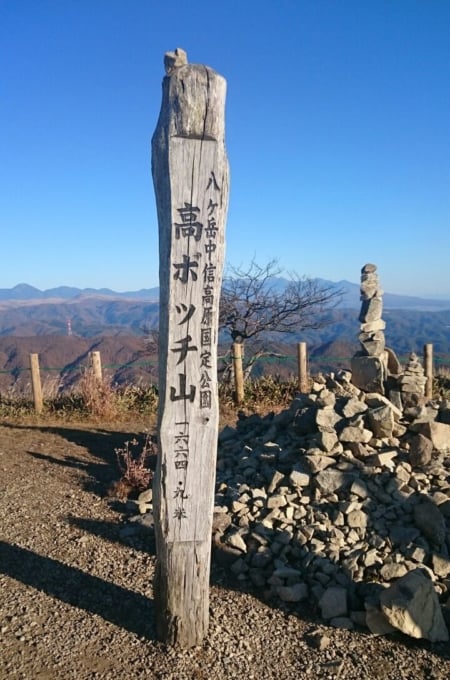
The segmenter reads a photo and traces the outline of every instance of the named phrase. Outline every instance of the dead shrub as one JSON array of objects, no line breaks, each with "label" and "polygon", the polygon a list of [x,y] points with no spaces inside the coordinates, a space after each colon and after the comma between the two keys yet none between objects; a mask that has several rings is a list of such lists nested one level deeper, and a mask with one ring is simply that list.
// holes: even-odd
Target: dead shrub
[{"label": "dead shrub", "polygon": [[118,465],[122,476],[118,485],[129,490],[128,493],[135,491],[143,491],[149,488],[153,475],[151,463],[156,455],[156,447],[152,440],[151,435],[147,433],[143,442],[141,450],[137,451],[140,442],[136,439],[125,442],[124,447],[115,449]]}]

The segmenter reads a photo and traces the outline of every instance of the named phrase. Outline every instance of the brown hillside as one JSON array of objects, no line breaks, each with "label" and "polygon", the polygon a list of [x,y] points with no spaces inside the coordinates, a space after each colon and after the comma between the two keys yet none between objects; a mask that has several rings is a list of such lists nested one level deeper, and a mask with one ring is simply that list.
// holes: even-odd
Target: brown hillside
[{"label": "brown hillside", "polygon": [[311,368],[320,367],[320,370],[325,372],[334,371],[341,369],[350,369],[350,359],[360,348],[357,342],[352,343],[345,340],[338,339],[323,344],[313,349],[310,354],[309,361]]},{"label": "brown hillside", "polygon": [[125,336],[106,336],[90,338],[51,335],[51,336],[15,337],[0,337],[0,392],[5,393],[12,389],[21,392],[29,392],[30,381],[29,364],[29,353],[38,353],[41,372],[41,380],[45,390],[58,391],[69,389],[77,383],[83,371],[89,364],[89,352],[100,351],[105,376],[114,383],[149,383],[154,381],[155,355],[151,356],[146,347],[145,337]]},{"label": "brown hillside", "polygon": [[[147,337],[128,335],[105,335],[88,338],[58,335],[23,336],[0,336],[0,393],[5,394],[11,390],[31,395],[29,363],[29,353],[38,353],[44,394],[49,396],[74,387],[89,364],[89,352],[100,351],[104,376],[114,384],[148,384],[157,382],[157,356],[154,348],[150,349]],[[282,379],[287,379],[297,374],[297,354],[296,343],[267,342],[267,348],[273,354],[256,362],[252,374],[255,378],[268,374],[275,375]],[[345,341],[335,341],[318,346],[310,346],[309,364],[311,372],[328,371],[349,367],[349,358],[358,347]],[[229,355],[229,345],[223,345],[219,350],[219,356]],[[244,352],[248,359],[252,354],[252,349],[249,345]]]}]

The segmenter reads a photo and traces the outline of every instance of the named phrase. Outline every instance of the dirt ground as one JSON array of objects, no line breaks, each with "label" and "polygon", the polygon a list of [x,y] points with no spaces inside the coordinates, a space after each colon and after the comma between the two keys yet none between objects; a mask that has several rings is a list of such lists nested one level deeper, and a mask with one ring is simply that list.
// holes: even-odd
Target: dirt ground
[{"label": "dirt ground", "polygon": [[443,680],[450,677],[450,648],[448,644],[433,645],[424,641],[414,641],[399,635],[378,638],[367,633],[328,628],[309,611],[272,607],[260,599],[257,593],[245,592],[216,564],[212,569],[210,634],[202,646],[184,651],[167,648],[155,638],[152,582],[155,558],[152,532],[130,532],[122,503],[106,494],[112,482],[119,477],[114,450],[144,431],[146,423],[138,420],[124,425],[67,424],[32,421],[0,424],[0,591],[0,679],[45,680],[129,678],[200,679],[216,678],[294,679],[307,678]]}]

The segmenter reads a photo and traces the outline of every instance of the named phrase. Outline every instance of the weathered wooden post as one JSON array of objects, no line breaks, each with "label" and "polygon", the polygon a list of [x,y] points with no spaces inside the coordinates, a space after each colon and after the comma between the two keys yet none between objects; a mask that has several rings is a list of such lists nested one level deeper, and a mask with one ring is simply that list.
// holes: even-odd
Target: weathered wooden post
[{"label": "weathered wooden post", "polygon": [[243,368],[242,345],[241,343],[233,343],[232,347],[233,361],[233,368],[235,388],[235,403],[238,405],[242,403],[244,399],[244,379]]},{"label": "weathered wooden post", "polygon": [[101,357],[100,351],[91,351],[89,354],[91,370],[96,381],[101,384],[103,379]]},{"label": "weathered wooden post", "polygon": [[224,235],[228,198],[228,164],[224,142],[224,112],[226,81],[209,67],[202,65],[188,65],[185,52],[178,49],[165,55],[166,76],[163,81],[162,107],[152,142],[152,168],[159,224],[160,273],[159,396],[159,453],[154,488],[157,560],[154,588],[158,637],[169,644],[188,647],[200,644],[206,635],[209,622],[209,585],[211,538],[218,428],[217,344],[219,303],[224,254]]},{"label": "weathered wooden post", "polygon": [[43,401],[41,381],[40,376],[39,359],[39,355],[36,353],[31,353],[29,356],[31,375],[32,385],[32,389],[34,401],[34,405],[36,413],[41,413],[43,408]]},{"label": "weathered wooden post", "polygon": [[425,397],[431,400],[433,393],[433,344],[429,343],[424,345],[423,351],[424,361],[424,371],[426,379],[425,390]]},{"label": "weathered wooden post", "polygon": [[297,346],[298,372],[298,388],[300,393],[304,393],[308,392],[309,384],[308,376],[307,355],[307,346],[306,342],[299,342]]}]

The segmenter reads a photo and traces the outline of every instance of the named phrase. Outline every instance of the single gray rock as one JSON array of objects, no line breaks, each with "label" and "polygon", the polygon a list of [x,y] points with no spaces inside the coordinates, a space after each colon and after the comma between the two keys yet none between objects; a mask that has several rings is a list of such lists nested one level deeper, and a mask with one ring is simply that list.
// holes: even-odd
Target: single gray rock
[{"label": "single gray rock", "polygon": [[369,332],[360,332],[358,338],[360,342],[366,353],[370,356],[380,356],[384,352],[385,348],[385,337],[384,333],[382,329]]},{"label": "single gray rock", "polygon": [[368,406],[372,409],[377,409],[378,407],[387,406],[393,411],[394,415],[397,419],[402,417],[402,409],[397,406],[391,399],[379,393],[367,393],[365,396],[365,401]]},{"label": "single gray rock", "polygon": [[225,541],[227,545],[240,551],[246,553],[247,551],[247,546],[241,535],[236,532],[230,534],[226,536]]},{"label": "single gray rock", "polygon": [[346,443],[348,442],[367,443],[374,437],[372,431],[362,427],[353,426],[349,425],[342,430],[339,436],[339,441]]},{"label": "single gray rock", "polygon": [[444,543],[446,534],[446,525],[444,517],[436,505],[430,501],[426,500],[414,506],[413,513],[414,524],[430,542],[441,545]]},{"label": "single gray rock", "polygon": [[350,489],[350,493],[355,495],[362,499],[366,498],[370,495],[366,485],[364,481],[357,478],[353,483]]},{"label": "single gray rock", "polygon": [[449,635],[440,606],[437,594],[430,579],[426,577],[420,569],[414,569],[380,594],[380,603],[382,612],[391,625],[407,635],[416,638],[423,638],[435,642],[449,640]]},{"label": "single gray rock", "polygon": [[283,473],[277,470],[275,470],[273,474],[272,478],[267,489],[267,492],[271,494],[273,493],[284,477]]},{"label": "single gray rock", "polygon": [[297,470],[293,470],[289,476],[289,480],[294,487],[299,488],[305,487],[309,485],[310,481],[310,475]]},{"label": "single gray rock", "polygon": [[333,457],[322,454],[308,454],[304,456],[305,462],[311,473],[316,473],[321,471],[335,464],[337,462]]},{"label": "single gray rock", "polygon": [[267,504],[267,508],[272,509],[279,508],[283,507],[287,505],[287,501],[285,496],[282,494],[276,494],[268,497],[266,502]]},{"label": "single gray rock", "polygon": [[138,503],[150,503],[152,502],[153,494],[152,488],[150,488],[140,493],[137,500]]},{"label": "single gray rock", "polygon": [[214,512],[213,517],[212,530],[214,534],[215,532],[224,533],[228,529],[231,524],[232,520],[230,515],[226,513],[220,512]]},{"label": "single gray rock", "polygon": [[368,408],[367,404],[356,397],[352,397],[346,402],[342,408],[342,412],[345,417],[350,418],[354,417],[354,416],[365,412]]},{"label": "single gray rock", "polygon": [[378,356],[356,355],[351,359],[352,380],[353,384],[360,389],[367,392],[375,392],[384,393],[384,383],[386,375],[386,370],[381,360]]},{"label": "single gray rock", "polygon": [[371,462],[375,465],[381,467],[385,467],[393,471],[395,468],[395,459],[398,455],[398,450],[389,450],[387,451],[381,451],[380,453],[374,454],[371,458]]},{"label": "single gray rock", "polygon": [[391,625],[382,611],[374,605],[366,604],[366,613],[365,622],[371,633],[375,635],[385,635],[394,632],[396,629]]},{"label": "single gray rock", "polygon": [[440,452],[445,453],[450,451],[450,425],[448,424],[438,422],[419,423],[417,426],[413,426],[413,428],[431,440],[434,448],[435,449]]},{"label": "single gray rock", "polygon": [[362,510],[356,509],[352,511],[347,515],[347,523],[349,527],[354,528],[365,528],[367,525],[368,518],[366,513]]},{"label": "single gray rock", "polygon": [[368,418],[370,427],[374,436],[380,438],[391,437],[394,429],[394,411],[388,406],[380,406],[380,407],[369,410]]},{"label": "single gray rock", "polygon": [[359,317],[359,321],[362,323],[376,321],[380,319],[382,315],[382,296],[374,296],[369,299],[364,299],[362,302],[361,309]]},{"label": "single gray rock", "polygon": [[380,575],[385,581],[389,581],[400,578],[404,576],[408,573],[408,569],[404,563],[386,563],[380,570]]},{"label": "single gray rock", "polygon": [[338,617],[347,615],[347,589],[339,586],[332,586],[326,589],[319,601],[319,604],[321,611],[322,618],[326,620],[332,619]]},{"label": "single gray rock", "polygon": [[349,487],[355,479],[354,475],[336,470],[335,469],[331,470],[327,469],[320,472],[316,475],[315,480],[317,487],[324,493],[332,493],[345,487]]},{"label": "single gray rock", "polygon": [[306,635],[305,638],[307,643],[312,647],[321,651],[325,650],[331,643],[331,638],[320,630],[318,630]]},{"label": "single gray rock", "polygon": [[427,465],[431,462],[433,449],[433,445],[432,440],[420,433],[413,437],[410,444],[409,457],[410,464],[414,467],[421,467]]},{"label": "single gray rock", "polygon": [[[390,348],[386,346],[385,350],[387,357],[387,367],[390,374],[394,376],[397,376],[401,374],[403,370],[402,364],[400,362],[395,352]],[[396,404],[401,408],[401,399],[399,402],[397,399],[397,394],[394,398]],[[391,397],[392,392],[390,390],[390,399]]]},{"label": "single gray rock", "polygon": [[292,568],[293,567],[284,566],[278,568],[273,571],[273,576],[277,577],[281,579],[291,579],[293,578],[300,579],[302,573],[300,570]]},{"label": "single gray rock", "polygon": [[332,452],[338,442],[338,437],[335,431],[330,431],[324,430],[319,432],[314,436],[314,440],[320,449],[327,453]]},{"label": "single gray rock", "polygon": [[433,572],[439,577],[443,578],[447,578],[450,574],[450,558],[447,556],[439,554],[432,554],[432,562]]},{"label": "single gray rock", "polygon": [[316,423],[319,429],[327,431],[333,431],[337,423],[341,420],[341,416],[332,408],[328,407],[317,409],[316,416]]},{"label": "single gray rock", "polygon": [[308,595],[308,586],[303,583],[297,583],[291,586],[279,586],[275,589],[278,596],[282,601],[287,602],[298,602],[307,599]]}]

